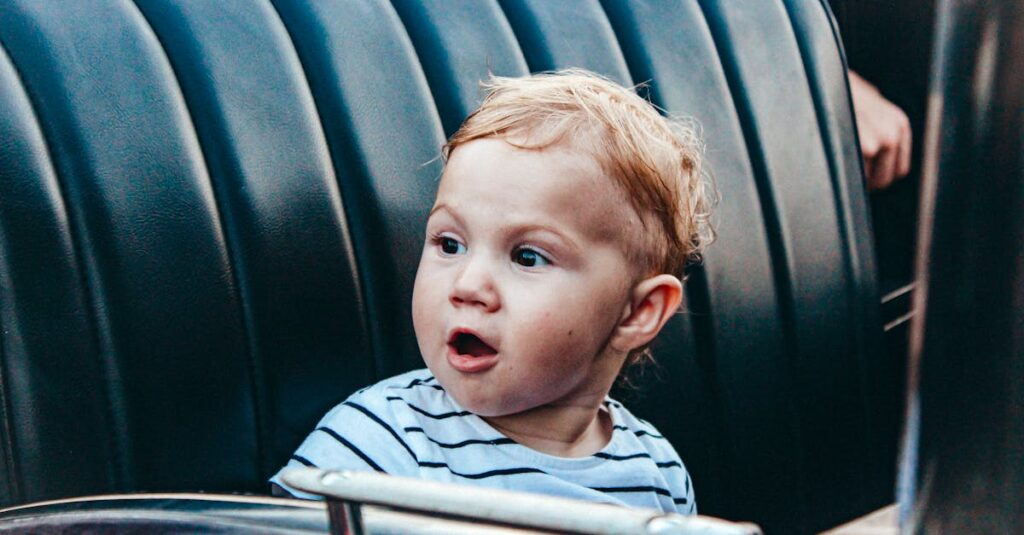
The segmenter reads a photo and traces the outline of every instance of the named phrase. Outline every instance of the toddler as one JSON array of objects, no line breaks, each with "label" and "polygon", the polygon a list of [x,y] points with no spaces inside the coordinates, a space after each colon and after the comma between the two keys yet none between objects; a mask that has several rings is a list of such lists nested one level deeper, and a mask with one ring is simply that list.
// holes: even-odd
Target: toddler
[{"label": "toddler", "polygon": [[[443,148],[446,165],[427,224],[426,238],[413,292],[413,318],[418,344],[427,368],[388,379],[356,393],[329,412],[294,454],[288,466],[310,465],[326,469],[373,470],[390,474],[527,491],[685,513],[695,513],[694,491],[687,472],[671,444],[653,427],[607,396],[621,370],[647,357],[647,346],[681,304],[683,269],[710,240],[707,199],[700,169],[700,147],[691,131],[661,116],[650,104],[628,89],[585,71],[570,70],[521,78],[491,78],[483,105],[471,114]],[[294,496],[314,498],[283,484],[277,475],[270,481]]]}]

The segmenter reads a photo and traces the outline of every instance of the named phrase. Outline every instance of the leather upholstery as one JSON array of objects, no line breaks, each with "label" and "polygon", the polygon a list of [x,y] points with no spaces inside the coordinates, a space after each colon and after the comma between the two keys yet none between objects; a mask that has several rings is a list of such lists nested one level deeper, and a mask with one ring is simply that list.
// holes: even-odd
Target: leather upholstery
[{"label": "leather upholstery", "polygon": [[874,375],[881,363],[874,258],[841,50],[826,5],[812,0],[750,2],[377,0],[240,2],[9,0],[0,4],[0,367],[2,404],[0,502],[5,504],[110,491],[266,491],[265,482],[325,411],[360,386],[420,365],[408,309],[425,219],[441,169],[439,146],[480,99],[478,81],[489,72],[506,75],[573,66],[593,69],[623,83],[647,82],[642,91],[669,113],[692,116],[704,127],[710,169],[723,196],[717,214],[719,240],[687,283],[686,312],[674,318],[654,348],[662,368],[630,405],[672,439],[695,477],[702,512],[792,532],[825,528],[891,500],[896,408]]}]

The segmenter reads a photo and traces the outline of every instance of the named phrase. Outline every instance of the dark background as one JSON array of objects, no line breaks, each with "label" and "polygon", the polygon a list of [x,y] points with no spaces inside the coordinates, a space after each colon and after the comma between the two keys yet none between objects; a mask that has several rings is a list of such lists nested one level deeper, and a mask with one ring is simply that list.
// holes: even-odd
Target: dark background
[{"label": "dark background", "polygon": [[887,189],[871,195],[876,248],[880,275],[880,287],[883,295],[914,281],[913,262],[916,238],[922,135],[926,111],[935,0],[831,0],[831,6],[840,28],[849,66],[878,88],[885,97],[904,110],[910,121],[913,133],[913,156],[910,174]]}]

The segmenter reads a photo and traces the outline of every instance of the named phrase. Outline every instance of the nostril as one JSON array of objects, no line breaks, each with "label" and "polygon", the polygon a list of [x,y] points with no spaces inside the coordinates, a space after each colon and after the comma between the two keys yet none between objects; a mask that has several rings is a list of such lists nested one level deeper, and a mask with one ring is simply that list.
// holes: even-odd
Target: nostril
[{"label": "nostril", "polygon": [[488,278],[474,277],[466,277],[464,276],[455,282],[455,284],[451,287],[449,295],[449,302],[456,306],[475,307],[481,307],[487,309],[491,309],[496,307],[498,302],[498,295],[496,289]]},{"label": "nostril", "polygon": [[485,301],[479,296],[475,294],[468,294],[464,292],[455,292],[450,297],[450,301],[455,304],[462,305],[486,305]]}]

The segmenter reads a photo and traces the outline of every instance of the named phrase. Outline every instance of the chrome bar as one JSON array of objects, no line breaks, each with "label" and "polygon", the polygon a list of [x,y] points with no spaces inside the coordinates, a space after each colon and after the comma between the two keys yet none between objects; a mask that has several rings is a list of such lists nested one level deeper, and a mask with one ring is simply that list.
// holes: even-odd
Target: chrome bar
[{"label": "chrome bar", "polygon": [[369,472],[329,471],[301,466],[281,473],[284,482],[299,490],[324,496],[331,500],[339,500],[372,506],[381,506],[422,515],[474,521],[485,524],[569,533],[593,534],[682,535],[754,535],[762,533],[757,526],[749,523],[735,523],[704,516],[686,516],[649,509],[638,509],[528,493],[391,476]]},{"label": "chrome bar", "polygon": [[338,535],[365,535],[366,531],[364,525],[361,512],[361,504],[345,500],[330,498],[327,501],[327,509],[331,533]]}]

